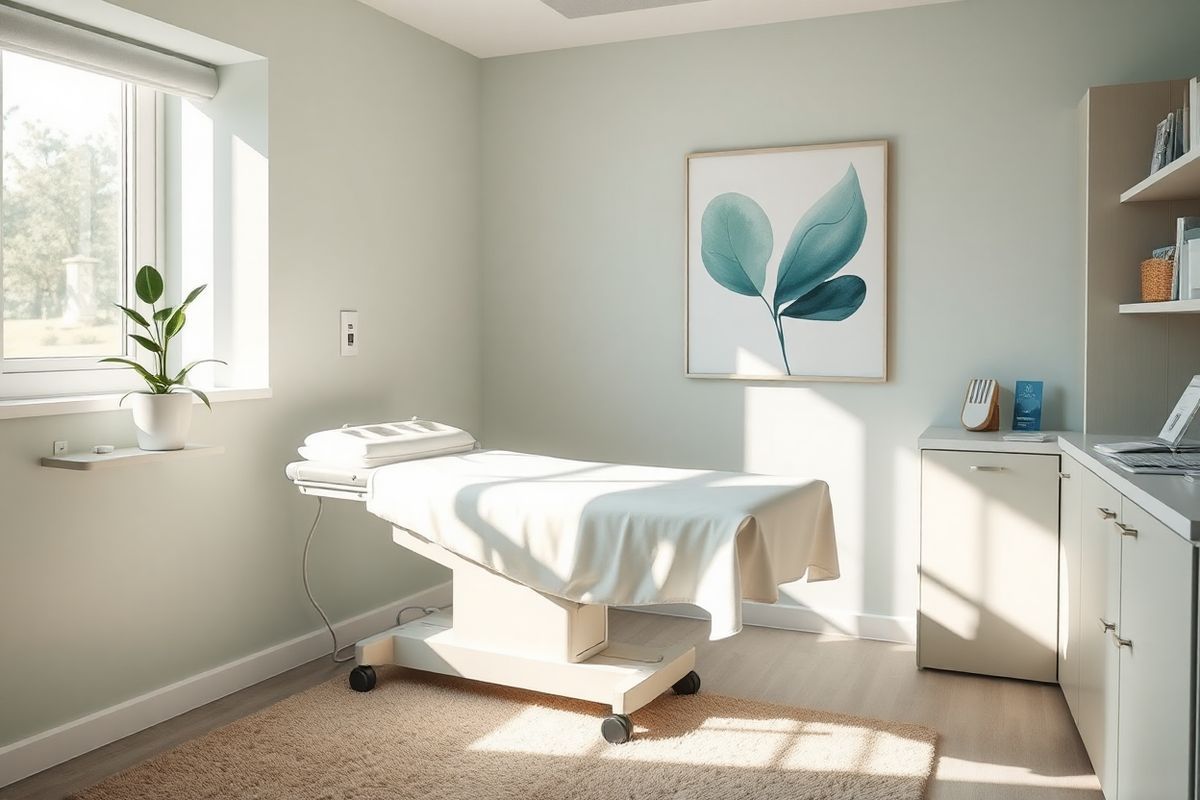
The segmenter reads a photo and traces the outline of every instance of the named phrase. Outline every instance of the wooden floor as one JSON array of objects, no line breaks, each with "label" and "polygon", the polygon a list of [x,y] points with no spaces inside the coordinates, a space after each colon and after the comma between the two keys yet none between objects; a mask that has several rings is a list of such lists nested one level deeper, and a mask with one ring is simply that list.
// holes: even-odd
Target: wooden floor
[{"label": "wooden floor", "polygon": [[[925,724],[941,733],[938,765],[929,800],[1103,800],[1058,686],[916,669],[912,646],[748,627],[736,637],[716,642],[703,641],[708,623],[629,612],[613,612],[612,633],[620,640],[644,644],[665,643],[691,637],[698,641],[697,668],[702,677],[703,690],[778,703]],[[348,670],[349,665],[333,665],[327,659],[311,663],[0,790],[0,800],[63,797],[174,746]]]}]

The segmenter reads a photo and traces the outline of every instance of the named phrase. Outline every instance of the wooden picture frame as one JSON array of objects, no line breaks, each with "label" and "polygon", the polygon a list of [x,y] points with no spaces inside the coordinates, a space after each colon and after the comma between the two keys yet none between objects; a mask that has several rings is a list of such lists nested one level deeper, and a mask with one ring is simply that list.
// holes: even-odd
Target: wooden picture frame
[{"label": "wooden picture frame", "polygon": [[685,159],[685,376],[696,378],[750,380],[882,382],[887,380],[888,272],[888,141],[869,141],[692,153]]}]

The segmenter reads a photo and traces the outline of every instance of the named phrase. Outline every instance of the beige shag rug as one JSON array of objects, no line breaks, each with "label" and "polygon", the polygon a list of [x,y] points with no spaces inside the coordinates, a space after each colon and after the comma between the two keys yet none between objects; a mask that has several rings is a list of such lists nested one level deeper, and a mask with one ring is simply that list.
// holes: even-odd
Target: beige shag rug
[{"label": "beige shag rug", "polygon": [[379,668],[379,683],[371,693],[355,693],[342,677],[297,695],[121,773],[77,796],[81,800],[256,798],[264,800],[373,798],[627,800],[635,798],[683,800],[920,800],[933,768],[937,733],[925,727],[792,708],[703,693],[688,697],[666,694],[634,714],[635,739],[620,746],[602,741],[599,727],[607,707],[391,668]]}]

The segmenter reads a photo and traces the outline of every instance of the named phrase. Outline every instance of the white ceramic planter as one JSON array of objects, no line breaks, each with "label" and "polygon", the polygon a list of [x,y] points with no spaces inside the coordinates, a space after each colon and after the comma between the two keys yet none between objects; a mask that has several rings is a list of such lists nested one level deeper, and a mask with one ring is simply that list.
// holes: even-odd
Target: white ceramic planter
[{"label": "white ceramic planter", "polygon": [[148,451],[180,450],[184,448],[192,417],[193,397],[187,391],[164,394],[136,393],[129,395],[139,448]]}]

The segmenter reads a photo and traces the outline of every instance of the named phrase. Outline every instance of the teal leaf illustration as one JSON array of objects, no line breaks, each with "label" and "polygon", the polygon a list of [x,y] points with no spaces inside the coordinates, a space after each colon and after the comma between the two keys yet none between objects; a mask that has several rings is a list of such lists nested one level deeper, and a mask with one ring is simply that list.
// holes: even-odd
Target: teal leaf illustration
[{"label": "teal leaf illustration", "polygon": [[865,282],[861,277],[854,275],[846,275],[821,283],[782,311],[782,317],[820,321],[841,321],[855,313],[862,305],[866,297],[867,289]]},{"label": "teal leaf illustration", "polygon": [[705,209],[701,223],[702,240],[701,247],[702,261],[709,274],[722,286],[736,293],[751,296],[761,295],[766,281],[766,267],[774,245],[772,228],[766,214],[754,200],[739,193],[724,193],[714,198]]},{"label": "teal leaf illustration", "polygon": [[774,299],[774,310],[778,315],[780,308],[806,295],[822,282],[840,270],[856,255],[862,244],[867,226],[867,215],[857,172],[852,164],[843,179],[813,205],[797,224],[781,259]]}]

